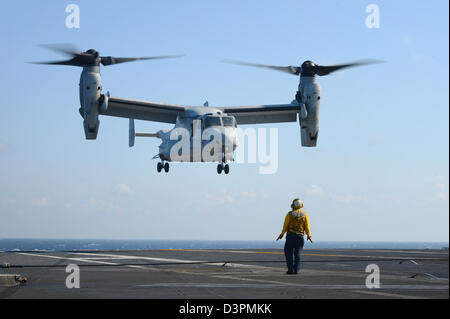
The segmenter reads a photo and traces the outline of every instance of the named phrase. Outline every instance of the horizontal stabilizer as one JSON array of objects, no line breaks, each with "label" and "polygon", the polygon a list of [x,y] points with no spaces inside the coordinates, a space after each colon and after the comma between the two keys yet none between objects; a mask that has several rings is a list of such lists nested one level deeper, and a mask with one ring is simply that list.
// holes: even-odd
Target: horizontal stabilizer
[{"label": "horizontal stabilizer", "polygon": [[138,137],[152,137],[159,138],[159,137],[158,133],[135,133],[135,136]]},{"label": "horizontal stabilizer", "polygon": [[160,138],[160,134],[158,133],[137,133],[135,132],[135,128],[134,119],[129,119],[129,147],[133,147],[135,143],[135,137],[149,137]]}]

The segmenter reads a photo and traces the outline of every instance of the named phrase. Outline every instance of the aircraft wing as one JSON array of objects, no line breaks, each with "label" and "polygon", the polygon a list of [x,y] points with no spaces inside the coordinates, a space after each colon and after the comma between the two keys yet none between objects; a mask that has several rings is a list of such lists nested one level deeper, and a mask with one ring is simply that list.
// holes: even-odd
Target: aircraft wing
[{"label": "aircraft wing", "polygon": [[245,106],[237,107],[223,107],[219,108],[226,114],[234,116],[236,120],[238,125],[249,124],[277,123],[282,122],[297,122],[297,115],[300,111],[300,105],[296,104],[280,104],[278,105]]},{"label": "aircraft wing", "polygon": [[114,97],[109,97],[108,102],[108,106],[106,110],[100,110],[100,114],[108,116],[120,117],[151,121],[169,123],[175,124],[177,116],[185,111],[185,106],[175,105],[156,102],[135,100],[131,99],[126,99]]}]

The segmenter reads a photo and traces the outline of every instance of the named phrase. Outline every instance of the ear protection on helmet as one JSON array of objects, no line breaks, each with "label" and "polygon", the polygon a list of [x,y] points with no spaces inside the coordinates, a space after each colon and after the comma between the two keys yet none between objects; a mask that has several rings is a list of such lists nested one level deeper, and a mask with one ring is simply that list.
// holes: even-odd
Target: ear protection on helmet
[{"label": "ear protection on helmet", "polygon": [[294,199],[291,205],[291,208],[294,209],[299,209],[303,207],[303,203],[300,199],[296,198],[297,199]]}]

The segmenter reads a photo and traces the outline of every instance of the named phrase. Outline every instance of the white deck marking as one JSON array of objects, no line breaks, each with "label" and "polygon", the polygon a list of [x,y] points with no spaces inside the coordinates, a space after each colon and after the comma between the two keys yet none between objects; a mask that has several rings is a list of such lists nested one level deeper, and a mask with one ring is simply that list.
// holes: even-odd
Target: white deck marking
[{"label": "white deck marking", "polygon": [[[142,256],[122,255],[117,255],[93,253],[73,253],[79,255],[90,255],[104,257],[109,257],[125,259],[130,259],[128,260],[136,259],[156,261],[174,263],[178,263],[183,264],[188,263],[203,263],[207,265],[221,266],[225,263],[223,262],[218,263],[203,261],[196,260],[176,259],[163,258],[153,257]],[[251,265],[232,263],[228,263],[224,266],[229,267],[233,267],[254,268],[258,268],[262,269],[273,268],[271,267],[262,266],[256,265]]]},{"label": "white deck marking", "polygon": [[[222,262],[218,263],[211,263],[204,261],[162,258],[141,256],[123,255],[118,255],[91,253],[70,253],[73,255],[82,255],[99,256],[103,259],[108,259],[131,260],[135,259],[175,263],[185,264],[194,263],[204,263],[207,265],[221,266],[225,263]],[[87,258],[82,258],[64,257],[49,255],[42,254],[24,253],[19,253],[19,254],[31,256],[41,257],[64,260],[71,260],[75,261],[101,264],[110,265],[120,265],[120,263],[116,263],[97,260],[93,257]],[[225,267],[235,267],[250,268],[269,269],[273,267],[260,266],[258,265],[248,265],[244,264],[228,263]],[[126,267],[144,269],[148,269],[145,265],[141,266],[137,265],[126,265]]]},{"label": "white deck marking", "polygon": [[[28,256],[32,256],[49,258],[63,260],[67,260],[84,262],[88,262],[100,264],[111,265],[118,265],[120,264],[109,262],[101,261],[87,260],[83,258],[82,258],[62,257],[49,255],[40,254],[26,253],[19,253],[19,254]],[[143,269],[145,267],[131,265],[127,267],[134,268],[139,268]]]},{"label": "white deck marking", "polygon": [[425,297],[407,295],[395,294],[382,292],[378,291],[370,290],[358,290],[352,292],[365,294],[376,295],[386,297],[394,298],[409,299],[429,299]]}]

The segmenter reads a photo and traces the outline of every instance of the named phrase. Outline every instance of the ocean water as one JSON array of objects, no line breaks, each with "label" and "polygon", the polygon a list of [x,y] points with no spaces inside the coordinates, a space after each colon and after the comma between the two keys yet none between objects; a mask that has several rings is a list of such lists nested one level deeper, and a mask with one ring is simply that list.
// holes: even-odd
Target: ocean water
[{"label": "ocean water", "polygon": [[[284,244],[284,240],[277,241],[239,241],[235,240],[231,241],[209,240],[119,240],[97,239],[0,239],[0,251],[60,251],[83,250],[141,250],[164,249],[282,249]],[[312,244],[308,242],[305,245],[305,249],[444,249],[449,247],[448,242],[350,242],[328,241],[319,241]]]}]

